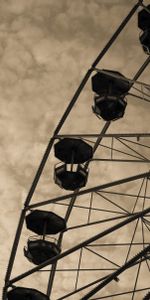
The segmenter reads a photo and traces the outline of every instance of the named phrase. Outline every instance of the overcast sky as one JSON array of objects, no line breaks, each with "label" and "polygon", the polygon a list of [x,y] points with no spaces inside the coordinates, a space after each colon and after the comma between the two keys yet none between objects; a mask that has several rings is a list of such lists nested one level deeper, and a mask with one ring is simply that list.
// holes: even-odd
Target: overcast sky
[{"label": "overcast sky", "polygon": [[[0,0],[0,136],[1,166],[0,170],[1,178],[0,182],[1,202],[0,235],[1,247],[0,251],[1,261],[1,278],[4,278],[7,263],[15,233],[20,211],[47,143],[55,128],[62,114],[69,102],[86,71],[104,46],[122,20],[136,2],[135,0],[32,0]],[[137,13],[115,44],[101,62],[99,68],[117,70],[131,79],[147,57],[139,42],[140,31],[137,26]],[[62,132],[66,133],[91,132],[99,133],[105,122],[97,119],[92,112],[93,96],[90,79],[81,97],[81,102],[77,105]],[[110,128],[110,132],[149,132],[149,104],[129,97],[127,111],[123,120],[114,122]],[[125,167],[116,166],[116,174],[111,165],[107,166],[102,165],[98,173],[96,167],[91,167],[90,186],[137,173],[138,171],[143,172],[148,170],[148,165]],[[37,197],[42,200],[51,195],[59,194],[61,190],[52,183],[52,172],[55,161],[53,155],[48,165]],[[149,67],[139,79],[148,83],[149,79]],[[25,259],[22,254],[17,263],[17,268],[24,270],[23,266]],[[42,278],[41,274],[33,278],[32,283],[38,285]],[[24,233],[21,247],[23,246],[29,233]],[[1,289],[4,281],[0,280]],[[31,267],[28,263],[25,269]],[[43,282],[43,292],[45,287]],[[51,182],[49,186],[49,177]]]}]

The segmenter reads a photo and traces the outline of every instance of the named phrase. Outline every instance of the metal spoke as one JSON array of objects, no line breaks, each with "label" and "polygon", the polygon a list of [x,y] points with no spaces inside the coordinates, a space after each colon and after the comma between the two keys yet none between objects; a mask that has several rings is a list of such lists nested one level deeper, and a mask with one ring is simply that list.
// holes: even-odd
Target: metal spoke
[{"label": "metal spoke", "polygon": [[141,260],[139,263],[137,272],[135,282],[133,291],[132,298],[131,300],[135,300],[134,299],[136,289],[139,276],[141,265]]},{"label": "metal spoke", "polygon": [[[97,298],[91,298],[91,300],[95,300],[106,299],[110,298],[124,295],[131,294],[133,293],[133,290],[130,291],[121,293],[119,293],[106,296],[98,297],[99,298],[95,297]],[[137,289],[134,291],[135,293],[138,292],[149,290],[149,286],[148,288],[138,289]]]},{"label": "metal spoke", "polygon": [[[147,97],[150,97],[150,95],[146,93],[140,89],[134,86],[132,88],[141,93],[143,93],[141,94]],[[142,87],[142,84],[141,85]],[[144,85],[143,84],[143,86],[144,86]]]},{"label": "metal spoke", "polygon": [[143,223],[149,232],[150,232],[150,229],[148,225],[147,224],[146,220],[143,218],[141,219],[143,219]]},{"label": "metal spoke", "polygon": [[[145,178],[143,178],[139,191],[135,202],[132,210],[132,214],[134,212],[139,199],[139,197],[141,193],[142,188],[144,184]],[[143,197],[144,199],[144,196]]]},{"label": "metal spoke", "polygon": [[[144,193],[143,204],[142,208],[144,211],[146,201],[146,197],[148,186],[148,179],[146,179],[146,181]],[[142,217],[141,219],[142,233],[142,238],[143,246],[143,250],[145,247],[145,237],[144,226],[143,221],[144,221]],[[150,268],[148,260],[146,258],[146,264],[149,271],[150,273]]]},{"label": "metal spoke", "polygon": [[109,199],[105,196],[100,193],[101,192],[96,192],[96,194],[97,194],[107,201],[109,202],[123,211],[127,214],[130,214],[130,212],[119,205],[117,204],[113,201]]},{"label": "metal spoke", "polygon": [[127,262],[130,254],[133,241],[136,233],[139,222],[139,220],[138,218],[133,232],[133,233],[130,244],[127,254],[125,261],[125,264]]},{"label": "metal spoke", "polygon": [[[104,193],[109,194],[116,195],[130,197],[137,198],[137,195],[133,194],[124,193],[111,191],[101,191],[101,193],[102,193],[106,194]],[[141,199],[145,198],[146,199],[150,199],[150,197],[148,196],[146,196],[138,195],[138,198]]]},{"label": "metal spoke", "polygon": [[93,201],[93,193],[91,193],[90,202],[90,203],[89,209],[87,222],[89,225],[91,216]]},{"label": "metal spoke", "polygon": [[[142,232],[142,238],[143,246],[143,250],[145,247],[145,240],[144,227],[142,218],[141,218]],[[148,267],[148,269],[150,273],[150,268],[148,260],[146,258],[147,269]]]},{"label": "metal spoke", "polygon": [[122,216],[121,216],[110,218],[104,219],[92,222],[78,225],[70,227],[69,227],[64,231],[67,231],[77,229],[84,227],[95,225],[98,225],[99,224],[108,222],[113,221],[124,218],[126,218],[126,215]]},{"label": "metal spoke", "polygon": [[[83,268],[85,269],[81,268],[77,269],[76,268],[72,269],[71,268],[67,269],[58,269],[57,267],[56,272],[79,272],[77,271],[81,272],[79,271],[85,272],[83,271],[87,272],[100,271],[112,271],[117,269],[115,268],[97,268],[91,269],[93,268],[89,269],[91,268]],[[44,270],[40,270],[37,272],[50,272],[50,269],[45,269]]]},{"label": "metal spoke", "polygon": [[[103,244],[96,244],[88,245],[88,247],[106,247],[104,246],[108,247],[109,246],[113,247],[120,246],[118,247],[122,246],[125,247],[123,246],[128,246],[131,244],[129,243],[112,243],[114,244],[110,243],[105,244],[107,243]],[[144,242],[140,243],[132,243],[132,247],[133,246],[141,245],[142,247],[143,243]],[[144,243],[144,245],[148,246],[150,244],[148,243]]]},{"label": "metal spoke", "polygon": [[150,102],[150,100],[147,99],[147,98],[140,96],[137,95],[130,92],[129,94],[128,92],[128,95],[133,97],[137,99],[139,99],[143,101]]},{"label": "metal spoke", "polygon": [[82,259],[83,249],[82,247],[80,250],[80,252],[78,264],[77,272],[75,284],[75,290],[77,290],[79,278],[80,268]]},{"label": "metal spoke", "polygon": [[122,137],[121,137],[118,139],[131,143],[136,144],[136,145],[144,147],[150,149],[150,146],[145,145],[138,142],[132,141],[133,140],[128,140]]},{"label": "metal spoke", "polygon": [[90,161],[92,162],[93,161],[98,161],[102,162],[100,161],[107,162],[116,162],[125,163],[123,162],[128,163],[150,163],[150,160],[144,160],[146,161],[142,160],[133,160],[129,159],[131,160],[123,159],[110,159],[98,158],[94,158]]},{"label": "metal spoke", "polygon": [[112,261],[105,257],[100,254],[99,254],[93,250],[89,249],[88,246],[85,246],[84,248],[97,256],[107,261],[115,266],[120,267],[120,266]]},{"label": "metal spoke", "polygon": [[[133,157],[139,159],[141,159],[143,161],[147,161],[147,159],[145,158],[142,159],[141,157],[130,154],[123,151],[119,150],[115,148],[113,148],[113,151],[116,152],[127,155],[128,156]],[[110,147],[102,144],[98,145],[104,148],[110,149],[111,151],[111,147]]]},{"label": "metal spoke", "polygon": [[118,138],[116,138],[118,141],[130,150],[137,154],[142,158],[146,160],[148,159],[146,157],[142,155],[138,152],[129,146],[124,142]]}]

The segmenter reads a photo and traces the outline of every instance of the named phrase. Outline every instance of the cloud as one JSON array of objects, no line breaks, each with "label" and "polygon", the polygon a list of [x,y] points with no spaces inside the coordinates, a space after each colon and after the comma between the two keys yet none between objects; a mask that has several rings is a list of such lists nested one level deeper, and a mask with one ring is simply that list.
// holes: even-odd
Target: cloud
[{"label": "cloud", "polygon": [[[74,1],[66,0],[57,1],[51,0],[2,0],[0,4],[0,103],[1,167],[1,174],[2,178],[0,186],[1,194],[1,210],[2,214],[1,222],[3,266],[3,274],[8,260],[5,256],[5,247],[8,256],[12,239],[15,233],[18,216],[36,170],[49,138],[60,119],[65,108],[69,102],[83,75],[111,36],[122,20],[130,10],[135,1],[103,0],[78,0]],[[127,76],[132,76],[146,58],[138,40],[137,15],[102,61],[99,68],[117,69]],[[94,116],[91,109],[93,98],[90,80],[83,93],[81,102],[74,107],[74,111],[64,129],[69,133],[81,131],[99,132],[104,123]],[[143,102],[137,102],[129,99],[127,113],[124,119],[113,124],[111,128],[117,132],[124,131],[148,130],[149,118],[148,105]],[[90,175],[91,185],[97,184],[97,182],[109,181],[119,176],[124,177],[128,174],[128,168],[118,167],[116,172],[109,166],[101,164],[98,170],[93,165],[93,175]],[[53,177],[50,170],[55,163],[54,159],[49,161],[46,171],[43,176],[44,187],[40,190],[40,198],[50,193],[64,193],[53,182]],[[20,260],[15,268],[20,268],[25,261],[22,250],[24,245],[24,240],[28,238],[30,232],[25,232],[19,249]],[[36,274],[35,278],[29,284],[39,284],[43,278],[45,283],[45,277]],[[69,236],[67,245],[71,245],[73,236]],[[145,74],[142,80],[148,81],[149,74]],[[78,234],[74,234],[74,244],[78,239]],[[67,282],[64,276],[63,284],[66,288]],[[60,208],[60,214],[65,212]],[[0,282],[1,288],[4,282]],[[73,221],[76,221],[76,216]]]}]

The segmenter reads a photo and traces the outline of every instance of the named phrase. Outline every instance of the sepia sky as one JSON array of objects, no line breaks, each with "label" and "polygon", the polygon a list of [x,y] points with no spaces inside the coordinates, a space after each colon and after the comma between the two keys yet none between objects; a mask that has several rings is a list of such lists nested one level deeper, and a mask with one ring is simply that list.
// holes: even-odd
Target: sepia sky
[{"label": "sepia sky", "polygon": [[[37,168],[50,138],[64,111],[85,73],[120,23],[136,2],[135,0],[24,0],[0,0],[0,149],[1,173],[0,188],[1,194],[0,245],[0,263],[1,276],[0,288],[2,289],[7,265],[21,209]],[[137,26],[137,13],[135,15],[117,41],[98,66],[101,69],[110,69],[119,71],[127,77],[132,78],[147,57],[139,42],[140,31]],[[62,133],[99,133],[104,125],[104,121],[98,120],[92,112],[93,98],[90,79],[79,102],[75,107],[64,127]],[[149,103],[129,97],[125,117],[121,120],[114,122],[108,132],[149,132]],[[101,164],[100,167],[91,166],[91,171],[88,185],[92,186],[144,172],[149,170],[148,165],[125,165],[121,166],[116,164],[116,166]],[[57,161],[53,158],[53,154],[44,173],[36,200],[44,200],[51,196],[65,193],[53,184],[53,168]],[[39,274],[31,280],[30,284],[39,285],[43,282],[42,290],[45,291],[45,282]],[[15,272],[23,271],[25,258],[20,253],[19,260],[16,264]],[[149,83],[149,66],[139,80]],[[21,244],[21,250],[30,233],[24,232]],[[27,262],[27,269],[32,266]],[[64,277],[63,286],[67,284]],[[68,238],[68,246],[72,244]],[[76,234],[74,244],[78,236]]]}]

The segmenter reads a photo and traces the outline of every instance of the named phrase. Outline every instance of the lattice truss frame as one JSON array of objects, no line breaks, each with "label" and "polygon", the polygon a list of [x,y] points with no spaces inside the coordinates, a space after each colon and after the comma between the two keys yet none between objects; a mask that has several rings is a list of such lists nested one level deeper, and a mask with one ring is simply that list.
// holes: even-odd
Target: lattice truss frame
[{"label": "lattice truss frame", "polygon": [[[101,70],[97,66],[103,57],[136,12],[139,7],[149,12],[143,1],[138,1],[113,35],[85,75],[80,85],[76,91],[52,136],[49,142],[30,189],[22,210],[6,274],[3,300],[7,300],[7,292],[16,287],[31,275],[39,273],[47,277],[47,298],[33,298],[37,299],[77,299],[118,299],[123,296],[123,299],[137,299],[138,295],[142,299],[150,299],[149,291],[150,271],[150,246],[149,242],[150,222],[150,205],[149,185],[150,172],[148,171],[132,176],[109,182],[82,190],[78,189],[68,193],[32,204],[32,198],[48,159],[55,143],[65,138],[78,138],[89,143],[92,147],[94,155],[84,166],[89,167],[100,162],[116,164],[114,163],[133,163],[147,166],[150,161],[149,153],[150,149],[149,143],[150,133],[130,133],[106,133],[112,122],[107,120],[99,134],[88,133],[62,134],[61,130],[67,118],[77,101],[91,75],[97,73],[109,75],[108,70]],[[58,212],[60,207],[64,209],[64,218],[68,226],[56,236],[57,244],[61,248],[61,252],[49,259],[17,276],[11,277],[25,219],[30,212],[40,208],[49,210],[52,204],[53,210]],[[149,55],[132,79],[121,77],[117,74],[112,74],[114,78],[126,81],[130,84],[130,88],[126,95],[141,101],[150,102],[150,97],[149,93],[150,85],[138,79],[148,66],[150,61]],[[69,283],[65,290],[61,291],[62,274],[67,274],[65,278]],[[126,275],[128,279],[129,287],[124,279]],[[122,234],[125,229],[126,237]],[[101,153],[101,149],[107,150]],[[71,259],[75,254],[75,260]],[[134,186],[133,191],[130,186]]]}]

